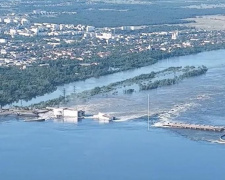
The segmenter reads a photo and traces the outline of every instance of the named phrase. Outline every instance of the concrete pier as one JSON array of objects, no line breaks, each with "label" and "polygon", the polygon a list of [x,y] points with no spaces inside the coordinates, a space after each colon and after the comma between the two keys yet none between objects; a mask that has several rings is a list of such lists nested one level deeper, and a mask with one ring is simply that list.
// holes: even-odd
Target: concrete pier
[{"label": "concrete pier", "polygon": [[174,128],[187,129],[201,130],[206,131],[212,131],[221,132],[225,130],[225,127],[219,126],[202,125],[194,124],[178,123],[166,123],[168,124],[163,124],[162,127]]},{"label": "concrete pier", "polygon": [[0,110],[0,117],[14,116],[17,117],[29,117],[34,118],[39,117],[39,114],[43,114],[48,112],[49,110],[44,109],[42,110],[34,110],[18,109],[3,109],[5,110]]}]

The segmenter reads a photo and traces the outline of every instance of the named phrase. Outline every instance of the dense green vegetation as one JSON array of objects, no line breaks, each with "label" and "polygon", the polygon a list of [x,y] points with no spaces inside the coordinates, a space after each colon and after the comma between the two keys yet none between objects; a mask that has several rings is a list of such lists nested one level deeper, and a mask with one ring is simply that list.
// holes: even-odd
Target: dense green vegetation
[{"label": "dense green vegetation", "polygon": [[[225,47],[225,43],[220,44],[206,45],[200,47],[175,49],[171,52],[167,52],[158,50],[149,51],[125,55],[115,51],[113,55],[104,59],[94,58],[84,61],[87,63],[97,62],[99,65],[82,66],[76,61],[61,61],[63,60],[39,62],[24,70],[14,67],[0,67],[0,107],[21,99],[28,100],[34,97],[49,93],[55,90],[57,86],[74,81],[82,80],[91,77],[96,77],[116,72],[140,67],[152,64],[162,59],[173,57],[197,53],[210,50],[221,49]],[[50,1],[44,3],[36,1],[30,4],[25,6],[19,3],[15,10],[22,14],[31,12],[37,9],[34,5],[38,5],[41,9],[50,12],[52,11],[60,13],[55,17],[38,16],[31,18],[31,22],[48,22],[93,25],[97,27],[113,26],[140,25],[153,25],[149,30],[150,32],[157,31],[164,31],[180,29],[180,26],[169,26],[165,25],[161,26],[161,24],[168,24],[185,23],[183,19],[202,15],[223,14],[223,8],[203,9],[196,9],[182,8],[192,4],[191,2],[171,1],[156,2],[152,0],[146,0],[154,3],[149,5],[127,4],[88,3],[86,0],[76,1],[70,1],[73,5],[53,6],[44,6],[47,4],[51,5],[62,2],[64,0],[55,0],[54,3]],[[16,39],[31,42],[35,42],[36,39],[30,38],[21,38]],[[78,12],[75,15],[61,14],[63,12]],[[92,94],[98,94],[100,90],[97,88],[93,90]],[[50,64],[46,67],[38,67],[42,63]],[[173,79],[162,84],[170,84],[174,83]],[[202,2],[195,2],[196,6]],[[107,86],[109,91],[112,86]],[[111,66],[115,70],[109,70]],[[154,73],[148,76],[154,76]],[[25,47],[21,47],[21,51]],[[217,1],[222,3],[222,0]],[[41,54],[36,55],[41,57]],[[143,77],[136,77],[141,79]],[[64,44],[63,46],[68,46]]]},{"label": "dense green vegetation", "polygon": [[[39,62],[28,68],[22,70],[17,67],[0,67],[0,105],[3,106],[19,100],[21,99],[25,100],[29,100],[34,97],[49,93],[55,90],[58,85],[60,85],[71,82],[85,79],[91,77],[96,77],[120,71],[151,64],[157,62],[145,53],[141,54],[133,54],[121,56],[113,56],[100,61],[99,59],[92,59],[91,62],[98,62],[99,64],[97,65],[81,66],[78,61],[65,60],[51,61]],[[111,66],[117,67],[119,69],[116,71],[108,71]],[[40,67],[39,65],[44,63],[50,65]]]},{"label": "dense green vegetation", "polygon": [[175,84],[186,78],[197,76],[201,75],[206,73],[208,69],[204,66],[200,67],[197,68],[199,69],[192,69],[192,67],[187,67],[189,68],[184,69],[184,73],[183,74],[179,76],[175,76],[174,78],[167,79],[157,80],[153,82],[150,82],[146,84],[139,84],[140,88],[140,90],[144,90],[157,89],[159,87],[171,85]]},{"label": "dense green vegetation", "polygon": [[[65,60],[49,61],[39,62],[34,64],[26,69],[22,70],[17,67],[0,67],[0,105],[3,106],[22,99],[25,100],[30,100],[31,98],[49,93],[55,90],[58,85],[63,85],[63,84],[88,78],[102,76],[108,74],[117,72],[136,68],[141,67],[155,63],[159,60],[168,58],[176,56],[179,56],[196,53],[213,49],[219,49],[224,47],[224,43],[219,45],[208,45],[203,47],[189,48],[182,48],[175,50],[177,51],[168,52],[157,50],[148,51],[123,55],[116,53],[113,55],[104,59],[94,58],[84,61],[90,63],[94,62],[99,65],[95,65],[83,66],[77,61]],[[45,67],[40,67],[39,64],[44,64],[43,63],[50,65]],[[109,70],[110,66],[114,68],[114,70]]]},{"label": "dense green vegetation", "polygon": [[[75,1],[69,6],[62,6],[54,7],[54,11],[52,7],[44,6],[43,3],[39,6],[42,10],[58,12],[66,11],[67,12],[71,12],[75,11],[78,13],[74,15],[60,14],[55,17],[38,16],[32,19],[32,22],[45,22],[58,23],[79,24],[92,25],[98,27],[111,27],[133,25],[146,25],[169,24],[174,24],[188,22],[183,19],[204,15],[223,14],[224,12],[223,8],[201,9],[196,9],[182,8],[194,3],[183,1],[159,1],[151,0],[152,4],[143,5],[139,4],[112,4],[104,3],[86,3],[80,1]],[[34,10],[34,7],[30,6],[19,6],[20,11],[27,12]],[[196,5],[201,4],[201,2],[195,2]],[[129,1],[124,0],[125,3]]]},{"label": "dense green vegetation", "polygon": [[[91,77],[96,77],[120,71],[127,70],[144,66],[152,64],[158,61],[158,60],[175,56],[185,55],[191,53],[198,52],[202,49],[196,48],[191,48],[187,49],[181,49],[170,53],[158,50],[141,52],[142,53],[136,53],[124,55],[115,54],[102,60],[95,58],[87,61],[90,62],[97,62],[99,65],[81,66],[78,61],[64,60],[39,62],[30,67],[26,69],[22,70],[16,67],[0,67],[0,105],[3,106],[19,100],[21,99],[25,100],[29,100],[34,97],[49,93],[55,90],[58,85],[60,85],[71,82],[85,79]],[[41,63],[49,64],[49,66],[44,67],[40,67],[39,64],[43,64]],[[113,71],[109,71],[109,67],[113,67],[117,69]]]},{"label": "dense green vegetation", "polygon": [[[203,66],[197,68],[193,66],[187,66],[183,68],[181,67],[170,67],[164,70],[156,72],[152,72],[147,74],[143,74],[135,77],[114,83],[112,83],[106,86],[100,87],[95,87],[94,89],[81,92],[81,93],[71,95],[66,97],[66,101],[68,102],[68,99],[72,98],[79,99],[79,98],[83,99],[100,94],[106,93],[114,91],[117,91],[117,88],[126,87],[128,87],[128,89],[123,90],[124,95],[125,94],[132,94],[135,90],[131,88],[129,88],[129,85],[137,84],[139,85],[139,89],[140,91],[145,90],[149,90],[158,88],[164,86],[172,85],[178,83],[184,79],[187,78],[201,75],[207,72],[207,67]],[[32,105],[31,107],[40,108],[42,108],[48,106],[55,106],[65,101],[64,97],[61,96],[60,98],[55,98],[57,99],[47,101]],[[157,80],[154,81],[154,78],[156,78],[159,76],[164,76],[168,74],[175,73],[173,72],[181,73],[180,75],[170,79],[166,78],[165,79]],[[117,93],[112,93],[115,94]]]}]

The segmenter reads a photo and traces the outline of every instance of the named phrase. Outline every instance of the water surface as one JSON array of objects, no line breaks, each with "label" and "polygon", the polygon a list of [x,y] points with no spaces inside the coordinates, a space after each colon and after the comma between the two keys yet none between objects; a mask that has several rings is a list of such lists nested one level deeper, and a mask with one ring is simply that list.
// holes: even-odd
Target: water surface
[{"label": "water surface", "polygon": [[224,176],[223,167],[223,154],[225,150],[223,145],[211,144],[197,141],[193,141],[176,133],[161,129],[151,128],[149,132],[145,123],[133,122],[124,122],[100,125],[94,122],[85,121],[78,124],[79,125],[49,122],[39,123],[27,123],[14,120],[0,123],[0,177],[5,180],[19,180],[30,179],[34,180],[45,179],[53,179],[57,180],[66,179],[77,179],[82,180],[91,179],[108,180],[141,179],[154,179],[152,180],[165,179],[206,179],[210,180],[215,178],[220,179]]},{"label": "water surface", "polygon": [[[85,90],[89,90],[92,89],[97,86],[101,87],[115,82],[120,81],[137,76],[144,73],[148,73],[152,71],[159,71],[167,68],[173,66],[185,66],[189,65],[198,66],[204,65],[208,67],[209,68],[218,67],[225,64],[225,50],[216,50],[218,51],[213,51],[200,53],[198,54],[179,57],[176,57],[168,59],[162,60],[153,65],[148,66],[127,71],[116,73],[104,76],[102,76],[98,78],[90,78],[84,81],[79,81],[67,84],[63,86],[59,86],[56,91],[52,92],[53,93],[46,94],[43,96],[37,97],[27,102],[23,101],[23,105],[28,105],[56,98],[62,95],[63,95],[63,91],[65,87],[66,91],[67,96],[68,95],[74,92],[74,87],[75,85],[76,93],[81,92]],[[20,102],[16,104],[20,106]]]},{"label": "water surface", "polygon": [[[114,96],[110,94],[106,97],[95,97],[79,105],[89,112],[105,111],[120,117],[122,121],[105,124],[100,124],[96,121],[86,119],[76,124],[52,121],[28,123],[11,117],[0,119],[0,178],[6,180],[20,180],[29,179],[33,180],[48,179],[60,180],[65,179],[74,179],[85,180],[90,179],[107,180],[135,180],[139,179],[144,180],[177,180],[202,179],[207,180],[224,178],[224,159],[225,145],[217,143],[221,134],[201,131],[164,129],[153,127],[147,132],[147,94],[150,95],[150,115],[158,113],[151,121],[174,121],[203,124],[225,125],[225,91],[225,84],[223,80],[225,76],[225,51],[221,50],[165,60],[161,61],[154,65],[130,71],[105,76],[98,79],[91,78],[85,82],[78,82],[65,85],[71,92],[74,84],[81,90],[103,85],[135,76],[153,70],[157,71],[171,66],[200,65],[206,65],[209,69],[206,75],[188,79],[174,86],[163,87],[156,90],[137,92],[131,95]],[[42,98],[54,97],[62,91],[60,86],[57,91]]]}]

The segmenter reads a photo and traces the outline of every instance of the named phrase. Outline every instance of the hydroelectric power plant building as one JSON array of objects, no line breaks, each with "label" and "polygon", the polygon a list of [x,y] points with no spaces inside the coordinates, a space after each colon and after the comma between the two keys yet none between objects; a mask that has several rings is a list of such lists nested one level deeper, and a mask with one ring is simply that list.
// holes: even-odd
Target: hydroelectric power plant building
[{"label": "hydroelectric power plant building", "polygon": [[85,111],[72,109],[70,108],[57,108],[53,109],[54,116],[57,118],[62,118],[66,117],[71,118],[83,118],[85,114]]}]

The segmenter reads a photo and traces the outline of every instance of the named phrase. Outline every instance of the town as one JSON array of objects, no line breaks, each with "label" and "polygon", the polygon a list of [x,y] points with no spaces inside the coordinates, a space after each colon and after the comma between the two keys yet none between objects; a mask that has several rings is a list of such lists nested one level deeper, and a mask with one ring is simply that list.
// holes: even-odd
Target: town
[{"label": "town", "polygon": [[[117,54],[125,55],[132,53],[138,53],[148,51],[175,52],[180,49],[192,48],[210,46],[222,46],[225,41],[225,32],[221,30],[203,30],[181,25],[154,25],[132,26],[109,27],[97,28],[93,26],[80,24],[76,25],[72,24],[40,23],[32,23],[31,20],[34,16],[47,15],[55,14],[52,12],[48,12],[39,10],[35,10],[28,14],[20,14],[10,13],[0,17],[0,66],[17,66],[24,70],[27,66],[31,66],[35,62],[42,62],[39,66],[49,66],[43,62],[47,60],[71,60],[78,61],[81,66],[99,65],[95,60],[98,59],[102,59]],[[77,13],[75,12],[66,12],[69,13]]]}]

